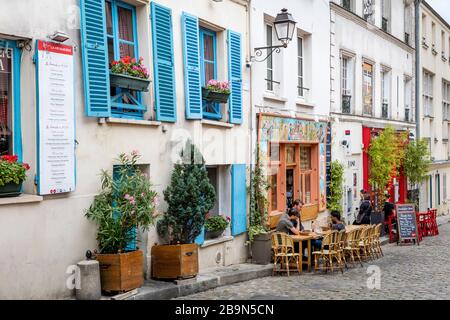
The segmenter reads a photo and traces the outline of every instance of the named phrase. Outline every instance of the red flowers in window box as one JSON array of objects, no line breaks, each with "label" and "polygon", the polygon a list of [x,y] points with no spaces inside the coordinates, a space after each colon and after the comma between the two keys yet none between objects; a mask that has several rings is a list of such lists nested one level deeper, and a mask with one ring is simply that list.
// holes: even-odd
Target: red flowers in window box
[{"label": "red flowers in window box", "polygon": [[18,185],[22,183],[26,178],[26,171],[30,169],[30,166],[26,163],[19,163],[17,155],[4,155],[0,157],[0,187],[9,184],[14,184]]},{"label": "red flowers in window box", "polygon": [[111,62],[111,67],[110,69],[113,74],[121,74],[142,79],[149,79],[149,72],[147,68],[143,64],[143,59],[142,57],[137,60],[129,56],[125,56],[119,60],[115,60]]}]

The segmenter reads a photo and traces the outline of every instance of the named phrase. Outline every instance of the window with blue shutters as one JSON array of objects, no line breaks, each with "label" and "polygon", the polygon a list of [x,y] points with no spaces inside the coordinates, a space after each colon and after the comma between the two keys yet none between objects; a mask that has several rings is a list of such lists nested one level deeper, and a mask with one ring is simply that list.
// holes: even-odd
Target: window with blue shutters
[{"label": "window with blue shutters", "polygon": [[235,236],[246,232],[247,228],[247,201],[246,194],[247,196],[246,187],[246,164],[233,164],[231,170],[232,181],[231,200],[232,209],[231,212],[231,231],[233,236]]},{"label": "window with blue shutters", "polygon": [[155,99],[156,120],[171,122],[176,122],[176,107],[175,84],[173,41],[172,13],[171,9],[152,2],[151,5],[152,35],[154,75]]},{"label": "window with blue shutters", "polygon": [[[139,59],[137,37],[136,7],[123,2],[115,0],[105,0],[106,26],[108,52],[108,62],[110,68],[112,60],[118,60],[127,56],[133,59]],[[110,87],[111,101],[111,116],[116,117],[125,118],[142,119],[147,108],[142,103],[141,93],[134,91],[125,92],[121,88]]]}]

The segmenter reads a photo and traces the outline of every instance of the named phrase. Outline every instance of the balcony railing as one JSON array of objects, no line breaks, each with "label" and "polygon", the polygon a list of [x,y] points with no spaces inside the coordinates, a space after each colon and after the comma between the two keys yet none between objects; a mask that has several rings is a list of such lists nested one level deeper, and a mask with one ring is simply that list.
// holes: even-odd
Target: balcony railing
[{"label": "balcony railing", "polygon": [[405,120],[406,122],[410,122],[411,121],[410,116],[411,116],[409,106],[406,106],[405,109]]},{"label": "balcony railing", "polygon": [[386,32],[388,32],[389,23],[388,19],[383,17],[382,20],[382,30]]},{"label": "balcony railing", "polygon": [[410,34],[405,32],[404,37],[404,39],[405,43],[409,45],[410,44],[409,40],[410,42]]},{"label": "balcony railing", "polygon": [[351,95],[342,95],[342,113],[349,114],[351,113]]},{"label": "balcony railing", "polygon": [[387,119],[388,117],[388,105],[387,103],[383,103],[382,106],[382,118]]},{"label": "balcony railing", "polygon": [[342,0],[342,8],[343,6],[346,10],[351,11],[352,11],[352,5],[351,0]]}]

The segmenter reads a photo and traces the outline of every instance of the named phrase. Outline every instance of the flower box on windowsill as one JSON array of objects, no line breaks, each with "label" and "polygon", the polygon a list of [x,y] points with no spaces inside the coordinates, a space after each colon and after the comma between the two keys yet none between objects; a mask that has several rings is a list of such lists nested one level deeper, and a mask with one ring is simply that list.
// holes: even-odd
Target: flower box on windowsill
[{"label": "flower box on windowsill", "polygon": [[12,183],[8,183],[0,187],[0,198],[7,197],[16,197],[20,195],[21,193],[21,191],[22,183],[18,184]]},{"label": "flower box on windowsill", "polygon": [[227,103],[229,99],[230,93],[222,93],[213,91],[208,89],[204,87],[202,87],[202,98],[207,101],[209,102],[218,103]]},{"label": "flower box on windowsill", "polygon": [[114,87],[131,90],[143,92],[147,92],[148,90],[149,85],[151,81],[148,79],[133,77],[127,75],[114,73],[110,73],[110,85]]}]

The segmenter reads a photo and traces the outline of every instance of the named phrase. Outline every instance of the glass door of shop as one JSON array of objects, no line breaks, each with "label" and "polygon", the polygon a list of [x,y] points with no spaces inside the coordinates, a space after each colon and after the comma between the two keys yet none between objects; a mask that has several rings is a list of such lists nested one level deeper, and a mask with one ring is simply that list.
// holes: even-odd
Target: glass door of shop
[{"label": "glass door of shop", "polygon": [[298,173],[299,169],[298,167],[299,163],[298,158],[298,145],[292,144],[284,144],[285,162],[285,198],[285,203],[287,208],[291,207],[294,200],[298,198],[299,194],[299,184]]}]

